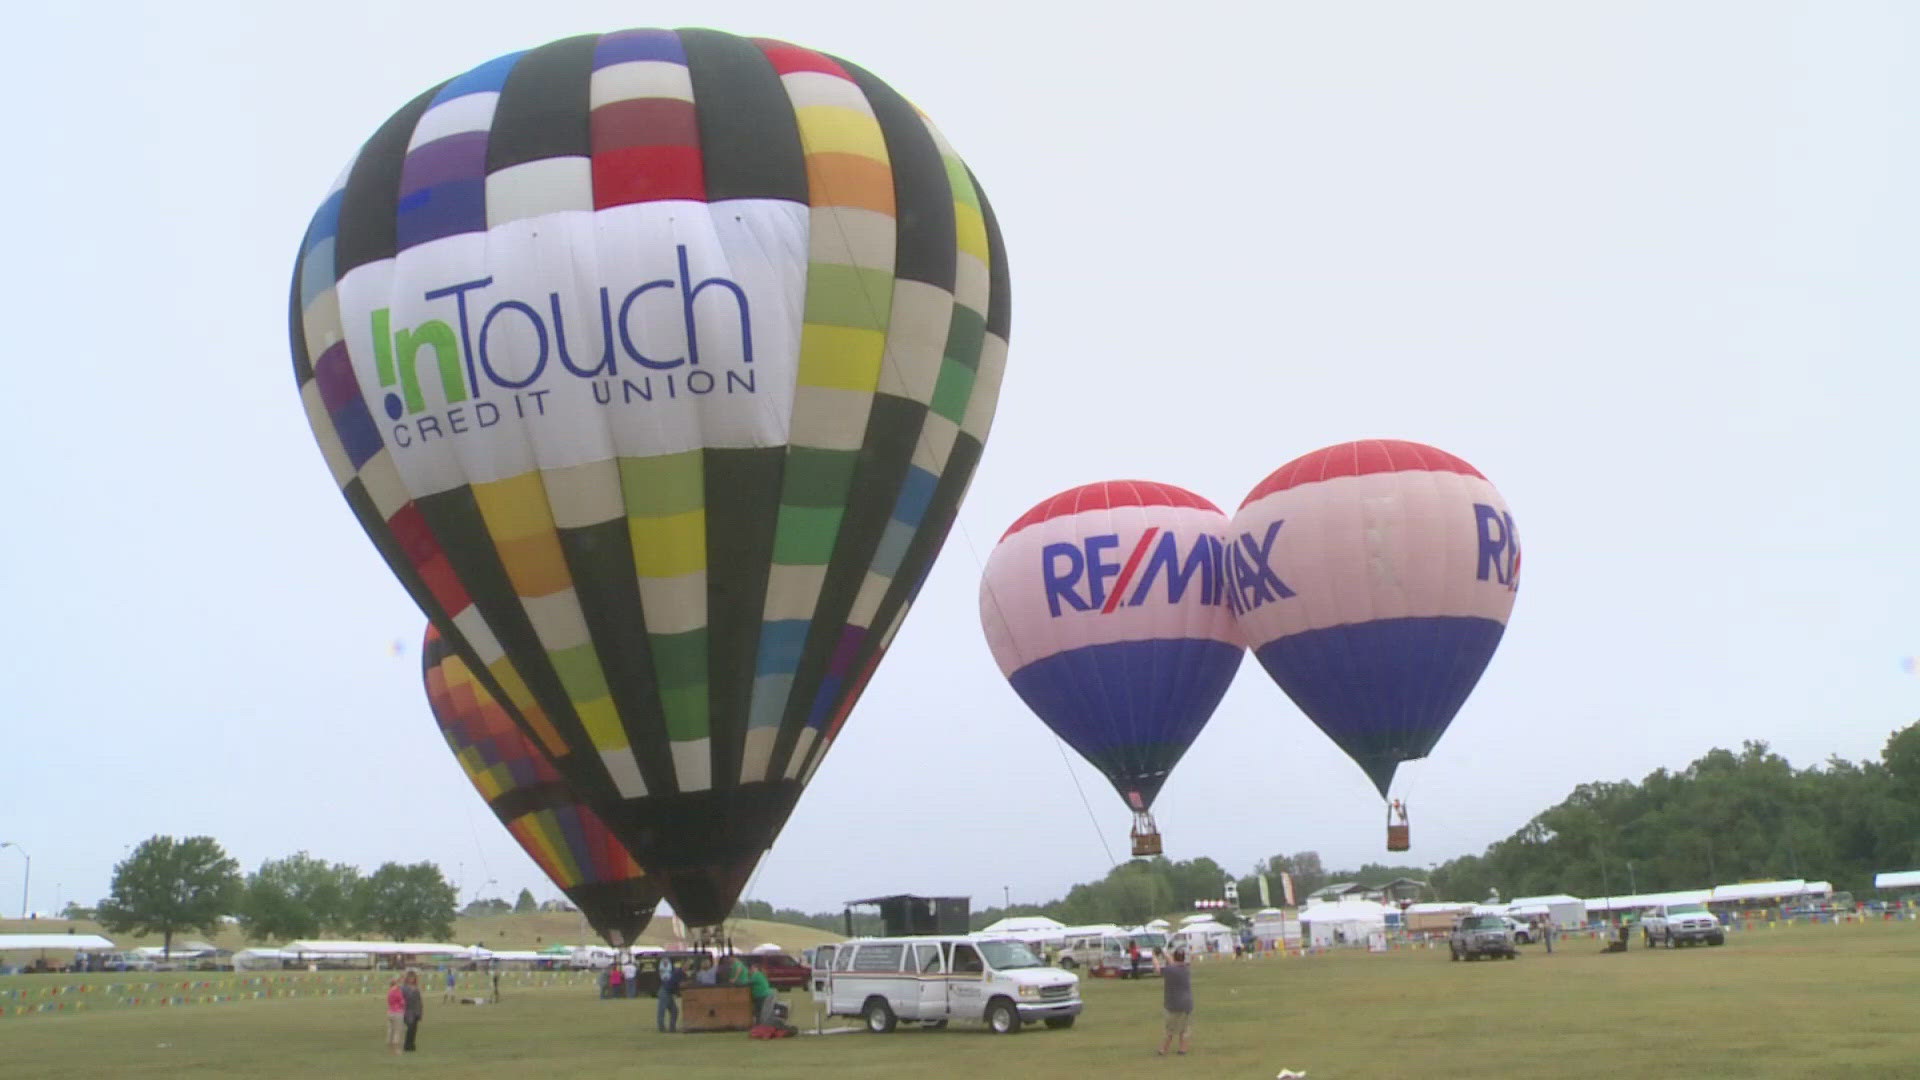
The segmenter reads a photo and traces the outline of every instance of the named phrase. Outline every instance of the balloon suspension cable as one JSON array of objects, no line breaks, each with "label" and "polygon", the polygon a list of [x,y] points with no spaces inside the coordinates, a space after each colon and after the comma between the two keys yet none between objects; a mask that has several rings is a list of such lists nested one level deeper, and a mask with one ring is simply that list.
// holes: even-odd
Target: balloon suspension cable
[{"label": "balloon suspension cable", "polygon": [[[1110,866],[1117,863],[1100,824],[1098,816],[1093,810],[1078,776],[1067,755],[1064,740],[1050,730],[1065,769],[1073,783]],[[953,528],[960,533],[972,559],[976,573],[984,577],[984,563],[964,521],[956,514]],[[996,617],[1006,626],[1007,621],[996,590],[988,581],[987,593],[993,605]]]}]

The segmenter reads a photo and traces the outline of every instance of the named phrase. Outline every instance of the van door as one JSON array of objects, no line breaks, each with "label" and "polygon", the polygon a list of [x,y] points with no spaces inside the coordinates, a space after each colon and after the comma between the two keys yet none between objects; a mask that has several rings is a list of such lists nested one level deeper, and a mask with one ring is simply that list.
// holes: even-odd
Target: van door
[{"label": "van door", "polygon": [[811,967],[810,982],[810,989],[816,998],[824,999],[823,995],[830,995],[831,972],[835,950],[835,946],[825,945],[809,951],[812,955],[808,958]]},{"label": "van door", "polygon": [[987,969],[983,959],[975,946],[968,942],[954,942],[951,947],[947,986],[946,1014],[949,1018],[978,1019],[984,1017],[986,1001]]},{"label": "van door", "polygon": [[914,946],[915,971],[918,990],[918,1004],[914,1018],[922,1020],[943,1020],[948,1017],[947,980],[943,942],[916,942]]},{"label": "van door", "polygon": [[842,945],[837,948],[829,983],[830,1002],[829,1012],[840,1015],[857,1015],[864,1001],[858,982],[851,974],[853,961],[860,949],[860,945]]}]

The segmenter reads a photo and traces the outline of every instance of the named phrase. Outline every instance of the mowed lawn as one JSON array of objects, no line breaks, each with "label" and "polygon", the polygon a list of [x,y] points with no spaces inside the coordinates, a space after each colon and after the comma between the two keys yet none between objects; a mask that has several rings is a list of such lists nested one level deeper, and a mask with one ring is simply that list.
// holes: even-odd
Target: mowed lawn
[{"label": "mowed lawn", "polygon": [[[1186,1058],[1154,1056],[1160,1024],[1158,983],[1095,981],[1086,987],[1087,1012],[1074,1029],[993,1036],[977,1025],[756,1042],[738,1034],[657,1035],[651,999],[599,1002],[586,984],[513,989],[500,1006],[444,1006],[431,985],[419,1053],[396,1059],[385,1053],[383,1003],[377,995],[266,1000],[170,1008],[141,1007],[0,1018],[0,1076],[63,1078],[111,1076],[310,1077],[408,1075],[425,1077],[594,1076],[914,1078],[977,1077],[1271,1077],[1282,1067],[1305,1069],[1316,1079],[1467,1076],[1484,1080],[1542,1077],[1914,1077],[1920,1073],[1920,922],[1804,926],[1737,933],[1727,945],[1602,955],[1592,940],[1566,940],[1550,958],[1536,945],[1515,961],[1450,962],[1444,949],[1205,963],[1195,970],[1195,1051]],[[812,1026],[810,1000],[790,994],[796,1018]],[[37,984],[27,977],[0,980],[0,989]]]}]

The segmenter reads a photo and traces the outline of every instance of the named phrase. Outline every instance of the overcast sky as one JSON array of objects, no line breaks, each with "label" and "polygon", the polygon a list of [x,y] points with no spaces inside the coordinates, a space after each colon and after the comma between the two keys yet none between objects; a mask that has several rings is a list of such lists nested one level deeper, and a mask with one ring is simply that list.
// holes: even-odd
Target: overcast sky
[{"label": "overcast sky", "polygon": [[[127,847],[154,833],[214,835],[246,868],[297,850],[362,866],[431,858],[472,895],[556,894],[472,790],[439,737],[421,692],[417,646],[424,621],[347,512],[301,412],[286,346],[286,281],[306,219],[362,139],[419,90],[498,54],[580,32],[689,24],[786,39],[857,61],[931,115],[990,192],[1009,248],[1015,311],[1005,388],[985,458],[952,538],[891,653],[753,884],[752,897],[815,910],[886,890],[970,894],[977,904],[1051,899],[1125,855],[1128,815],[1109,787],[1029,715],[988,656],[975,609],[981,562],[1006,525],[1045,495],[1092,480],[1137,476],[1186,486],[1230,509],[1270,470],[1305,451],[1359,437],[1411,438],[1463,455],[1500,487],[1525,537],[1526,575],[1502,650],[1432,758],[1401,770],[1421,865],[1484,849],[1587,780],[1633,778],[1756,738],[1800,764],[1875,757],[1890,732],[1920,718],[1920,573],[1916,573],[1920,126],[1916,10],[1908,4],[1183,4],[1175,8],[995,3],[378,3],[34,5],[13,14],[2,199],[12,209],[0,282],[9,327],[0,447],[11,464],[0,543],[0,836],[32,854],[32,908],[97,900]],[[1238,873],[1275,851],[1318,850],[1330,867],[1384,859],[1381,806],[1368,781],[1250,661],[1156,806],[1170,857],[1211,856]],[[24,861],[0,850],[0,909],[14,914]]]}]

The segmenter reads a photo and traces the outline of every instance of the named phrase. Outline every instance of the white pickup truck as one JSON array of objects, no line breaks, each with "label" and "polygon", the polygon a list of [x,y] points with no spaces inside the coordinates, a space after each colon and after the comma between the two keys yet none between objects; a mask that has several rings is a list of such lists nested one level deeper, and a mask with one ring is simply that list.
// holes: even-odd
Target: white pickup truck
[{"label": "white pickup truck", "polygon": [[1725,931],[1717,918],[1701,903],[1682,903],[1658,906],[1652,909],[1640,920],[1646,946],[1662,945],[1672,948],[1682,944],[1695,944],[1703,942],[1716,947],[1725,943]]}]

